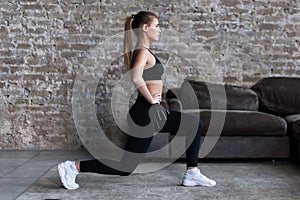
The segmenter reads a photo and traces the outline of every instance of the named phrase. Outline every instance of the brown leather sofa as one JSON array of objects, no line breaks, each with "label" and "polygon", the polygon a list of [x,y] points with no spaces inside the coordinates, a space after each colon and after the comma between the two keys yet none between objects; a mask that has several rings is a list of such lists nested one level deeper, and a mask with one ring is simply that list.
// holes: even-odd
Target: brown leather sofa
[{"label": "brown leather sofa", "polygon": [[[169,90],[166,94],[166,102],[169,109],[178,110],[195,114],[199,114],[203,126],[202,133],[202,143],[208,137],[218,137],[217,143],[208,154],[203,154],[205,158],[269,158],[273,159],[280,158],[299,158],[300,120],[300,78],[278,77],[271,77],[262,79],[249,88],[227,85],[209,83],[192,80],[188,80],[183,83],[181,88],[176,88]],[[165,141],[160,139],[158,134],[150,146],[157,148],[164,145]],[[219,133],[213,133],[214,126],[218,126],[222,117],[224,118],[223,127]],[[170,148],[170,155],[172,155],[176,148]],[[193,91],[196,96],[196,105],[195,99],[191,98]],[[199,157],[203,158],[200,151]],[[173,139],[169,135],[169,141]],[[166,138],[166,134],[162,137]]]}]

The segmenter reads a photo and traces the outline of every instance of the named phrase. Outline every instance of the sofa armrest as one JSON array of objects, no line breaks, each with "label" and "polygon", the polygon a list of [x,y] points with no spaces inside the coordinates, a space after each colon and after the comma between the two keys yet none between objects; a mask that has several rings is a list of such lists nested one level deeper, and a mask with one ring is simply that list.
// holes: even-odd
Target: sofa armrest
[{"label": "sofa armrest", "polygon": [[294,115],[290,115],[285,117],[285,119],[287,122],[289,131],[293,132],[289,134],[293,134],[295,138],[298,138],[296,139],[300,140],[300,114],[296,114]]},{"label": "sofa armrest", "polygon": [[168,104],[169,108],[169,110],[172,110],[181,112],[182,110],[182,105],[179,99],[175,98],[170,98],[172,99],[167,99]]},{"label": "sofa armrest", "polygon": [[296,114],[300,113],[300,89],[299,91],[300,85],[300,77],[267,77],[269,78],[264,78],[260,80],[254,85],[250,88],[258,94],[259,100],[260,110],[266,112],[274,114],[283,116]]}]

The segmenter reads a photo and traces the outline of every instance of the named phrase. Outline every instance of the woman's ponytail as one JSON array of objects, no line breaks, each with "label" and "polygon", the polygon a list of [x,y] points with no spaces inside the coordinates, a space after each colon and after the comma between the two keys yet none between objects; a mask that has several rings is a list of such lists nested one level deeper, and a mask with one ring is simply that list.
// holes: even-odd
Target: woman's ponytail
[{"label": "woman's ponytail", "polygon": [[125,26],[124,43],[124,62],[126,71],[130,70],[131,66],[131,51],[132,45],[131,28],[131,24],[132,16],[127,16],[125,22]]}]

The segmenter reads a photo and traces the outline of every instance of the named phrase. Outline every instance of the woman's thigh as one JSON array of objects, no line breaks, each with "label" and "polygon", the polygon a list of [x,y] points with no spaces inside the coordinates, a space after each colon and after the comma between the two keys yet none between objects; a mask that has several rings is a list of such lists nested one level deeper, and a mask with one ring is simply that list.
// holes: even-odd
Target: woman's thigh
[{"label": "woman's thigh", "polygon": [[[179,129],[185,132],[189,132],[196,131],[201,127],[200,119],[193,115],[176,111],[166,111],[166,120],[163,127],[159,132],[169,132],[173,135],[178,134],[176,133],[180,130]],[[182,134],[186,134],[188,133],[184,133]]]},{"label": "woman's thigh", "polygon": [[181,122],[181,119],[182,113],[175,111],[171,111],[165,110],[166,120],[162,123],[164,123],[163,126],[159,132],[169,132],[175,135],[178,130]]}]

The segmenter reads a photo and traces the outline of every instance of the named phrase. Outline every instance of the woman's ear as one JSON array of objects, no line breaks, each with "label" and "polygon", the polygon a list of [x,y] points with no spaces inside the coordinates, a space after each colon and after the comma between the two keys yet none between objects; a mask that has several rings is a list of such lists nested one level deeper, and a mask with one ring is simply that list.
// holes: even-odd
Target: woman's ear
[{"label": "woman's ear", "polygon": [[146,24],[143,24],[142,26],[142,30],[143,32],[147,32],[148,31],[148,27],[150,27]]}]

